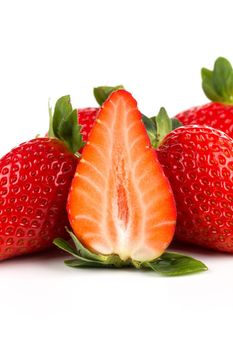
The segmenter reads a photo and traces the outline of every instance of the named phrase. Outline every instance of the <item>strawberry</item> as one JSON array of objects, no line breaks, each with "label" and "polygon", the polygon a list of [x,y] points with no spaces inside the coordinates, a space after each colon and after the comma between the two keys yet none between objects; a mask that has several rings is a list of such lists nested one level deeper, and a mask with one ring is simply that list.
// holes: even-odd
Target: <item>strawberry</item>
[{"label": "strawberry", "polygon": [[81,127],[81,129],[80,131],[82,135],[84,143],[85,142],[87,142],[90,132],[92,129],[99,110],[99,108],[84,108],[80,109],[81,108],[77,109],[78,119],[78,123]]},{"label": "strawberry", "polygon": [[[136,103],[126,91],[119,90],[103,107],[97,120],[97,124],[90,136],[89,141],[83,152],[81,161],[76,171],[68,201],[68,212],[71,225],[76,235],[88,248],[103,254],[118,254],[123,261],[129,258],[136,260],[151,260],[159,256],[169,244],[173,235],[175,220],[175,209],[172,195],[168,183],[163,174],[153,151],[150,146],[149,141],[142,123],[140,114],[136,107]],[[148,191],[148,181],[150,177],[154,180]],[[148,201],[155,193],[157,200]],[[141,234],[136,234],[140,227]],[[153,239],[156,234],[159,239]],[[142,237],[145,242],[141,245]],[[151,218],[146,220],[145,215]],[[132,143],[135,148],[130,148]],[[110,210],[110,216],[106,209]],[[151,226],[151,221],[155,227]],[[160,205],[163,201],[164,205]],[[144,210],[145,214],[141,214]]]},{"label": "strawberry", "polygon": [[183,126],[169,133],[164,139],[157,151],[158,157],[169,180],[172,187],[176,202],[177,210],[177,218],[176,237],[178,240],[195,244],[212,249],[233,253],[233,144],[233,140],[226,134],[210,127],[198,126]]},{"label": "strawberry", "polygon": [[82,146],[81,137],[79,132],[80,128],[77,124],[77,118],[76,111],[72,111],[68,95],[58,100],[53,117],[51,120],[50,134],[56,135],[56,138],[36,138],[30,141],[23,143],[4,156],[0,161],[0,260],[6,259],[19,255],[40,251],[51,246],[54,238],[58,236],[66,236],[65,227],[68,223],[66,211],[66,202],[71,181],[73,177],[77,164],[78,158],[73,154]]},{"label": "strawberry", "polygon": [[213,71],[203,68],[202,71],[202,83],[203,89],[206,95],[212,102],[209,103],[202,106],[192,108],[178,114],[176,117],[183,125],[188,125],[193,124],[210,126],[216,129],[223,131],[231,137],[233,138],[233,72],[231,64],[224,58],[221,57],[216,60]]},{"label": "strawberry", "polygon": [[174,200],[169,183],[163,172],[156,155],[151,145],[143,123],[141,114],[137,108],[137,104],[132,95],[124,90],[118,90],[110,95],[101,108],[88,141],[83,150],[82,157],[77,167],[68,198],[67,207],[70,223],[74,233],[70,233],[75,245],[75,249],[62,239],[56,239],[55,244],[64,250],[71,253],[76,259],[66,261],[68,265],[74,267],[86,266],[105,267],[119,267],[132,265],[138,268],[147,268],[167,274],[178,274],[199,271],[207,268],[203,264],[191,259],[191,267],[189,258],[172,253],[164,253],[172,239],[174,233],[176,217],[176,212]]}]

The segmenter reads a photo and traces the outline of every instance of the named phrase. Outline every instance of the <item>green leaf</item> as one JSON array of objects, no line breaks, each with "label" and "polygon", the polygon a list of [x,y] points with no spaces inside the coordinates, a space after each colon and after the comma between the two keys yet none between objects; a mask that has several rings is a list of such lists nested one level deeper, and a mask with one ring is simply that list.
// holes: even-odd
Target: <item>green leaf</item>
[{"label": "green leaf", "polygon": [[71,103],[69,94],[58,99],[55,105],[55,107],[53,117],[53,131],[55,136],[59,138],[60,137],[59,132],[60,134],[60,126],[63,121],[71,114],[73,109]]},{"label": "green leaf", "polygon": [[58,134],[59,138],[65,142],[72,153],[75,153],[84,146],[84,141],[83,143],[81,132],[80,134],[81,126],[78,124],[77,119],[77,111],[75,108],[71,113],[61,120],[61,122],[59,126],[58,127]]},{"label": "green leaf", "polygon": [[94,95],[96,99],[96,100],[100,106],[104,103],[111,93],[120,89],[124,89],[123,85],[118,85],[116,86],[103,86],[95,87],[93,90]]},{"label": "green leaf", "polygon": [[79,256],[73,247],[65,240],[61,238],[57,238],[55,239],[54,239],[53,243],[59,248],[64,251],[76,257],[78,257]]},{"label": "green leaf", "polygon": [[85,263],[92,263],[97,262],[103,265],[104,265],[104,262],[98,261],[97,261],[94,259],[90,258],[90,259],[81,255],[80,252],[75,250],[68,242],[61,238],[56,238],[53,242],[54,244],[62,250],[72,255],[73,256],[77,259]]},{"label": "green leaf", "polygon": [[90,267],[107,268],[114,269],[119,268],[125,266],[129,266],[127,265],[119,265],[112,263],[111,262],[106,264],[106,263],[99,261],[91,260],[93,261],[85,261],[85,260],[80,258],[76,258],[76,259],[65,260],[64,263],[68,266],[77,268],[82,267]]},{"label": "green leaf", "polygon": [[157,135],[156,124],[153,118],[146,117],[145,115],[142,115],[142,120],[146,129],[148,135],[151,143],[153,147],[156,147],[157,143]]},{"label": "green leaf", "polygon": [[228,61],[224,58],[220,57],[215,61],[213,75],[213,83],[215,87],[215,89],[219,96],[227,97],[228,95],[228,91],[229,87],[228,84],[228,80],[230,79],[232,72],[232,67],[229,61]]},{"label": "green leaf", "polygon": [[57,247],[66,252],[76,257],[79,257],[79,255],[77,251],[65,240],[62,238],[55,238],[53,242]]},{"label": "green leaf", "polygon": [[209,69],[202,68],[201,72],[202,80],[202,87],[205,94],[211,101],[218,101],[219,99],[219,97],[212,83],[212,71],[208,70]]},{"label": "green leaf", "polygon": [[169,276],[178,276],[195,273],[205,271],[207,270],[207,266],[200,261],[190,257],[180,254],[169,252],[165,252],[163,255],[154,261],[148,262],[143,263],[143,266],[151,269],[164,275]]},{"label": "green leaf", "polygon": [[165,108],[162,107],[159,112],[157,116],[149,118],[142,114],[142,120],[146,129],[148,135],[150,139],[151,143],[154,148],[157,148],[161,143],[164,137],[171,131],[174,129],[176,124],[177,126],[175,127],[181,126],[181,124],[178,120],[174,121],[171,120],[168,115],[165,109]]},{"label": "green leaf", "polygon": [[54,244],[61,249],[75,257],[75,259],[67,260],[66,259],[65,264],[71,267],[96,267],[115,268],[119,268],[133,266],[138,269],[151,269],[164,275],[171,276],[176,276],[188,274],[207,270],[207,267],[201,262],[190,257],[175,253],[166,252],[156,260],[147,262],[133,261],[135,260],[128,259],[125,261],[121,260],[119,256],[115,254],[107,255],[96,254],[92,252],[85,248],[73,233],[67,229],[72,238],[75,245],[75,249],[67,242],[63,238],[58,238],[54,240]]},{"label": "green leaf", "polygon": [[183,125],[178,119],[174,118],[171,119],[172,126],[172,130],[173,130],[179,127],[183,126]]},{"label": "green leaf", "polygon": [[202,85],[204,92],[209,99],[215,102],[219,102],[229,104],[233,104],[233,70],[231,65],[229,61],[223,57],[219,57],[215,62],[214,67],[212,71],[203,67],[201,71],[202,81]]},{"label": "green leaf", "polygon": [[78,123],[77,110],[75,109],[73,110],[70,100],[70,96],[66,95],[58,99],[55,106],[54,113],[52,113],[52,109],[49,104],[49,118],[50,122],[48,136],[51,137],[55,137],[59,139],[64,142],[71,152],[75,154],[85,145],[82,139],[81,131],[81,127]]},{"label": "green leaf", "polygon": [[67,266],[76,268],[85,267],[97,267],[102,268],[107,266],[102,263],[97,261],[84,261],[80,259],[76,258],[78,259],[74,259],[66,260],[64,262]]},{"label": "green leaf", "polygon": [[70,235],[74,243],[79,256],[81,256],[87,259],[97,261],[105,262],[107,259],[104,255],[96,254],[90,251],[82,245],[82,244],[75,235],[71,231],[66,228],[67,231]]},{"label": "green leaf", "polygon": [[77,110],[75,109],[73,110],[70,100],[70,96],[66,95],[58,99],[55,106],[54,112],[52,115],[52,109],[49,104],[50,125],[48,135],[50,137],[55,137],[63,141],[67,146],[71,152],[78,155],[77,153],[84,145],[82,138],[81,132],[81,127],[78,123],[77,116]]},{"label": "green leaf", "polygon": [[159,112],[159,113],[156,118],[157,139],[156,146],[158,147],[161,143],[163,139],[168,133],[172,131],[172,122],[167,113],[165,109],[165,108],[162,107]]}]

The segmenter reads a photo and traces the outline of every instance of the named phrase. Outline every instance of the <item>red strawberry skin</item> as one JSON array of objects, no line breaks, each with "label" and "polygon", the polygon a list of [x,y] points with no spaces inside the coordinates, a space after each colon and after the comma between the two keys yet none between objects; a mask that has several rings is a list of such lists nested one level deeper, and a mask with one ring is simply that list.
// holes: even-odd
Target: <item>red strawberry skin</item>
[{"label": "red strawberry skin", "polygon": [[15,256],[40,251],[51,246],[54,238],[66,236],[65,227],[68,223],[66,211],[66,202],[69,189],[77,164],[77,158],[66,147],[62,142],[56,139],[42,138],[38,138],[22,144],[11,151],[0,160],[0,261]]},{"label": "red strawberry skin", "polygon": [[92,129],[96,119],[97,115],[99,111],[99,108],[82,108],[84,109],[79,109],[77,110],[78,118],[78,124],[82,126],[81,131],[81,132],[83,139],[84,142],[87,142],[90,132]]},{"label": "red strawberry skin", "polygon": [[171,184],[175,198],[177,207],[177,219],[176,238],[181,241],[192,243],[205,247],[216,250],[233,253],[233,141],[230,137],[223,133],[210,127],[185,126],[174,130],[166,136],[162,144],[157,151],[158,157]]},{"label": "red strawberry skin", "polygon": [[190,125],[194,124],[199,125],[206,125],[222,131],[229,135],[229,136],[233,138],[233,106],[215,102],[211,102],[202,106],[192,108],[178,114],[175,118],[179,120],[183,125]]}]

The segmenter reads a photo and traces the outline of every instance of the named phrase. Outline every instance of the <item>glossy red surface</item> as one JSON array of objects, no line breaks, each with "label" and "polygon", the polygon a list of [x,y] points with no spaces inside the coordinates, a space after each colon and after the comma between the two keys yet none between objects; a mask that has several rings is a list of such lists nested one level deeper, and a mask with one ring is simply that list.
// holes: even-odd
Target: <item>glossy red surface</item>
[{"label": "glossy red surface", "polygon": [[173,131],[164,139],[163,143],[157,151],[158,157],[171,184],[176,201],[177,211],[177,216],[176,239],[183,241],[193,243],[206,247],[233,253],[233,140],[224,133],[208,127],[187,126],[181,127]]},{"label": "glossy red surface", "polygon": [[66,211],[65,207],[70,184],[77,165],[77,158],[72,154],[68,150],[61,141],[53,139],[43,138],[38,138],[22,144],[11,151],[0,160],[0,260],[19,255],[42,250],[51,246],[54,238],[67,235],[64,228],[68,223]]}]

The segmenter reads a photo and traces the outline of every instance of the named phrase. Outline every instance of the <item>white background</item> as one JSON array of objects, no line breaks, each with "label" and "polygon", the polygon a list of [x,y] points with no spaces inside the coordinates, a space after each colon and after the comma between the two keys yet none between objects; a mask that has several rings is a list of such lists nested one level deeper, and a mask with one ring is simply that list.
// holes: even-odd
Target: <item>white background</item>
[{"label": "white background", "polygon": [[[201,90],[200,71],[201,66],[211,67],[215,58],[222,54],[233,61],[232,38],[232,1],[170,1],[128,0],[24,1],[0,0],[0,156],[18,144],[46,131],[48,123],[47,103],[49,96],[53,102],[62,95],[71,94],[74,105],[78,107],[95,106],[91,87],[98,85],[123,83],[138,101],[140,109],[147,115],[155,115],[161,106],[165,106],[171,116],[188,107],[207,102]],[[23,349],[109,349],[113,350],[140,349],[232,349],[233,275],[233,256],[193,250],[185,251],[202,259],[209,267],[209,271],[198,275],[176,278],[163,278],[152,273],[143,273],[135,271],[110,271],[71,269],[63,265],[64,256],[59,253],[45,254],[2,262],[0,266],[0,348],[4,350]]]}]

